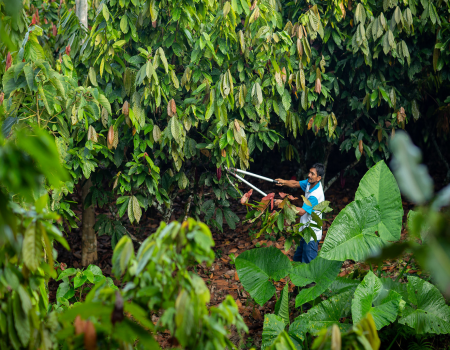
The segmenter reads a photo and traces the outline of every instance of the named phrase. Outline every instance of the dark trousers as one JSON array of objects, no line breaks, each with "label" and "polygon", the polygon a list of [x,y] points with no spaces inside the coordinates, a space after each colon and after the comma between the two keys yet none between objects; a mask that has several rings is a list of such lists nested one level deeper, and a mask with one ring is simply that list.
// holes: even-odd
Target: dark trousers
[{"label": "dark trousers", "polygon": [[314,259],[317,257],[318,253],[318,242],[317,242],[313,240],[308,243],[302,238],[301,239],[300,243],[298,246],[293,258],[293,261],[296,262],[309,263]]}]

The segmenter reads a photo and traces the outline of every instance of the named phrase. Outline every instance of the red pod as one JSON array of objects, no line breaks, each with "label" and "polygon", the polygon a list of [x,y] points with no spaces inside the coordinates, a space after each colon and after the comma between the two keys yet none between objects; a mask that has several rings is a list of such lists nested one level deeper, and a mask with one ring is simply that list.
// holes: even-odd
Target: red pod
[{"label": "red pod", "polygon": [[340,176],[340,182],[341,188],[344,188],[345,184],[344,170],[343,172],[341,169]]},{"label": "red pod", "polygon": [[57,28],[55,24],[53,22],[53,29],[52,27],[53,35],[54,36],[56,37],[57,35]]},{"label": "red pod", "polygon": [[65,53],[68,55],[70,55],[71,47],[69,44],[67,47],[66,45]]},{"label": "red pod", "polygon": [[216,173],[218,180],[220,180],[222,175],[221,168],[219,167],[220,168],[216,168]]},{"label": "red pod", "polygon": [[4,100],[4,93],[2,93],[4,92],[0,93],[0,104],[2,104]]},{"label": "red pod", "polygon": [[6,60],[6,66],[5,71],[6,71],[11,67],[12,63],[12,57],[10,53],[11,52],[8,52]]}]

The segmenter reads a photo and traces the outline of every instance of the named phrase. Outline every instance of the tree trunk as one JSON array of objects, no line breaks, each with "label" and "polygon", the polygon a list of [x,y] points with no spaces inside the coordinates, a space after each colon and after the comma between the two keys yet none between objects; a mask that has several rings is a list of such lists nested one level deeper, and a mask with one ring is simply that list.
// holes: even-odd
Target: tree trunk
[{"label": "tree trunk", "polygon": [[87,0],[77,0],[75,1],[76,5],[76,15],[79,19],[81,23],[87,30],[88,26],[88,5]]},{"label": "tree trunk", "polygon": [[95,220],[95,211],[92,205],[87,208],[86,209],[84,205],[87,194],[88,195],[92,182],[90,178],[85,181],[85,182],[82,188],[83,209],[82,216],[82,229],[81,233],[82,237],[82,266],[87,266],[96,263],[98,259],[97,252],[97,239],[96,234],[94,230]]}]

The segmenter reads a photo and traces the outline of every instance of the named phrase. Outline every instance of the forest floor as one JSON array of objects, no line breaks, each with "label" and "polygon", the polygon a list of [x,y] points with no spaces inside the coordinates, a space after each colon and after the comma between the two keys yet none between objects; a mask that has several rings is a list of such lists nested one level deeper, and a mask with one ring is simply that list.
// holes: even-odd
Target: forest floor
[{"label": "forest floor", "polygon": [[[249,329],[249,333],[243,336],[235,334],[233,341],[240,344],[240,348],[260,347],[263,327],[264,314],[273,312],[275,304],[275,296],[263,306],[257,305],[243,288],[239,280],[236,269],[229,256],[231,253],[236,257],[243,252],[257,247],[274,246],[278,248],[292,260],[295,246],[288,251],[284,251],[284,238],[275,241],[269,236],[262,236],[255,238],[259,226],[242,223],[248,210],[236,201],[231,204],[232,209],[242,220],[233,231],[224,222],[224,232],[212,230],[215,245],[214,249],[216,256],[213,266],[198,265],[193,269],[204,280],[211,292],[210,307],[221,303],[228,294],[232,296],[238,305],[240,313]],[[360,178],[347,177],[343,188],[337,180],[325,194],[326,200],[330,201],[330,206],[334,210],[325,216],[322,243],[333,220],[342,209],[353,200]],[[397,259],[385,260],[381,268],[383,277],[396,278],[405,265],[409,264],[402,279],[406,281],[408,274],[427,278],[427,274],[421,270],[410,255],[405,255]],[[72,251],[58,249],[58,262],[66,263],[68,267],[81,268],[81,238],[79,229],[75,229],[66,237]],[[127,226],[128,231],[140,241],[154,233],[159,225],[161,218],[156,212],[143,216],[139,225]],[[98,265],[102,270],[105,276],[111,276],[111,266],[112,250],[109,236],[98,236]],[[348,260],[343,263],[340,276],[346,276],[355,272],[364,273],[371,268],[368,264]],[[277,187],[267,182],[252,178],[249,181],[267,193],[274,192],[287,192],[285,188]],[[407,239],[406,223],[408,211],[413,209],[413,204],[402,198],[404,211],[401,241]],[[175,209],[170,221],[182,220],[184,216],[184,204],[178,197],[174,204]],[[172,347],[171,340],[168,334],[159,334],[158,340],[163,348]],[[300,314],[300,310],[294,308],[296,298],[292,297],[290,307],[292,319]],[[50,286],[50,300],[54,301],[58,282],[52,282]],[[278,296],[285,285],[286,281],[282,279],[276,286]],[[239,186],[241,192],[247,192],[248,188],[243,184]],[[74,212],[81,218],[81,205]],[[99,207],[96,211],[97,215],[107,212]],[[294,285],[290,282],[289,288],[290,292],[294,291]],[[378,266],[372,265],[373,272],[378,271]],[[297,206],[301,206],[301,201],[293,201]],[[254,194],[252,199],[259,200],[258,196]],[[289,179],[290,174],[282,177]],[[299,192],[293,192],[299,198]],[[437,184],[438,189],[444,184]]]}]

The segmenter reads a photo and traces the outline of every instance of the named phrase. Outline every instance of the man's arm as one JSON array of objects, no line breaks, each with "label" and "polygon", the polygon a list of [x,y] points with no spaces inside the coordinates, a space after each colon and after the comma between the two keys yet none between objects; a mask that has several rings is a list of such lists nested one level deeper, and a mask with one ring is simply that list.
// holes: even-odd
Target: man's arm
[{"label": "man's arm", "polygon": [[291,180],[275,179],[278,183],[277,186],[286,186],[290,188],[300,188],[300,184],[299,181],[295,180]]}]

